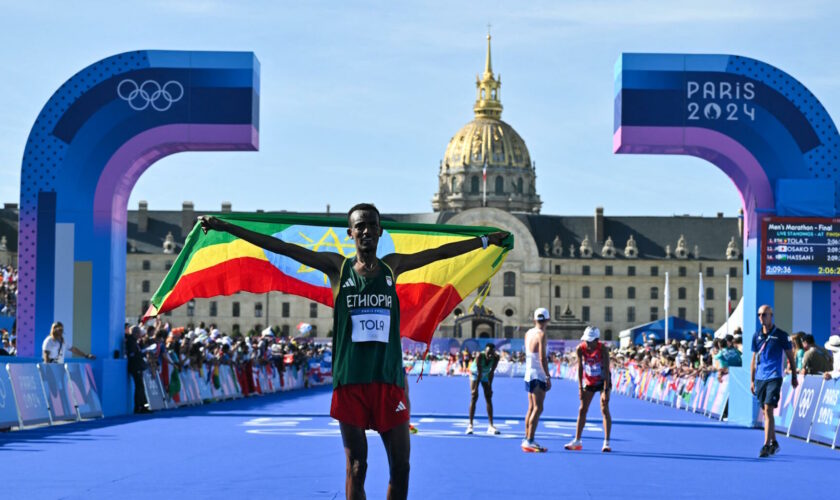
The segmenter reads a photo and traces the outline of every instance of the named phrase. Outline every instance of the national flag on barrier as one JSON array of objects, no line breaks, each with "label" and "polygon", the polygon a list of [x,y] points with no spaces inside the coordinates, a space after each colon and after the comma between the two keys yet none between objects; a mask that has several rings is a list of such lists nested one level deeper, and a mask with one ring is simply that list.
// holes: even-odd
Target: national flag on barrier
[{"label": "national flag on barrier", "polygon": [[[153,297],[144,319],[170,311],[193,299],[233,294],[242,291],[261,294],[270,291],[279,291],[308,298],[327,306],[333,307],[333,291],[326,275],[289,258],[266,251],[226,232],[212,231],[205,234],[197,223],[189,234],[182,250]],[[437,326],[460,302],[497,272],[514,243],[511,234],[501,246],[491,245],[486,249],[477,249],[457,257],[442,260],[398,276],[396,289],[400,302],[401,336],[429,344]],[[217,214],[219,219],[320,252],[336,252],[348,258],[355,256],[355,244],[347,234],[347,219],[280,214]],[[392,253],[410,254],[498,231],[491,227],[422,224],[382,221],[383,234],[379,241],[377,256],[381,258]]]}]

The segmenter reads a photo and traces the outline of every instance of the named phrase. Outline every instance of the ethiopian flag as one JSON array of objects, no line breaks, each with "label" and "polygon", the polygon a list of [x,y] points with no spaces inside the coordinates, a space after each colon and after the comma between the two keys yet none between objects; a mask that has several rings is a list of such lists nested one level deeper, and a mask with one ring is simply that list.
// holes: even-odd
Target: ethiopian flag
[{"label": "ethiopian flag", "polygon": [[[188,236],[182,251],[153,297],[146,317],[155,316],[174,309],[196,297],[205,298],[221,295],[229,295],[242,291],[257,293],[276,291],[302,296],[332,307],[333,295],[327,275],[290,258],[269,252],[225,232],[211,230],[206,236],[197,223]],[[400,302],[401,336],[429,344],[437,326],[464,298],[494,275],[513,246],[512,234],[502,245],[475,250],[454,258],[446,259],[400,275],[395,286]],[[214,215],[219,219],[320,252],[335,252],[349,258],[355,256],[355,243],[347,234],[347,219],[280,214],[228,214]],[[381,258],[392,253],[411,254],[448,243],[477,237],[500,229],[489,227],[419,224],[382,221],[383,234],[379,241],[377,256]]]}]

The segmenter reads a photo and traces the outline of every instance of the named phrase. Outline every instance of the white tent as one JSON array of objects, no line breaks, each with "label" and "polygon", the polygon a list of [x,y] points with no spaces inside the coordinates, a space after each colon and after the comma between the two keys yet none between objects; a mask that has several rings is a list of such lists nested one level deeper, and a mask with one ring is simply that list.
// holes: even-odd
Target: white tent
[{"label": "white tent", "polygon": [[716,331],[714,337],[717,338],[724,338],[727,334],[727,323],[728,325],[728,333],[732,334],[736,328],[740,327],[743,328],[743,321],[744,317],[743,310],[743,296],[730,316],[727,322],[723,323]]}]

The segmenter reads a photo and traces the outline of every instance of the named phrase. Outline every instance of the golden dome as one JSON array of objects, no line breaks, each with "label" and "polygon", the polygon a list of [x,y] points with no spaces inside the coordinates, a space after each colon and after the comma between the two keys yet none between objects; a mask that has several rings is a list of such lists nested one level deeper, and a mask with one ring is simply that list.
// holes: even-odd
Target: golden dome
[{"label": "golden dome", "polygon": [[487,52],[484,73],[480,76],[476,75],[476,100],[474,106],[475,119],[460,129],[449,142],[443,160],[444,168],[483,167],[486,163],[488,167],[510,167],[531,168],[530,156],[524,141],[510,125],[500,119],[503,107],[500,100],[500,77],[496,78],[492,70],[490,44],[491,36],[487,34]]},{"label": "golden dome", "polygon": [[447,146],[443,161],[445,168],[452,168],[475,167],[481,169],[486,163],[488,167],[516,167],[530,169],[531,165],[529,153],[524,141],[511,126],[502,120],[484,117],[478,117],[458,130]]}]

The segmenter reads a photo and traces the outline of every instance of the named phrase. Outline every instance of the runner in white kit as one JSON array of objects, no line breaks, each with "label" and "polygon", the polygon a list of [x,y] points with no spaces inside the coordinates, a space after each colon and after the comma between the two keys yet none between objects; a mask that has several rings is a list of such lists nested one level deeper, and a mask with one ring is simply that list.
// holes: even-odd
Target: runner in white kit
[{"label": "runner in white kit", "polygon": [[544,308],[538,308],[534,313],[534,319],[535,327],[529,330],[525,335],[524,342],[526,358],[526,363],[524,379],[526,391],[528,391],[528,409],[525,420],[526,431],[525,438],[520,445],[524,452],[544,452],[548,450],[536,443],[534,437],[540,416],[543,410],[543,404],[546,392],[551,389],[551,382],[548,373],[548,367],[546,347],[545,327],[550,319],[549,311]]}]

